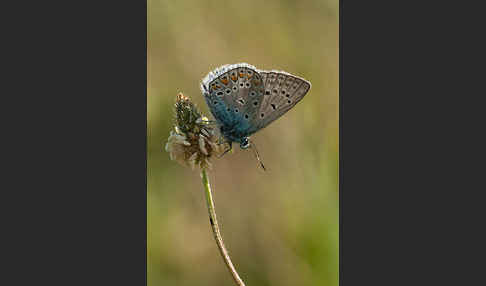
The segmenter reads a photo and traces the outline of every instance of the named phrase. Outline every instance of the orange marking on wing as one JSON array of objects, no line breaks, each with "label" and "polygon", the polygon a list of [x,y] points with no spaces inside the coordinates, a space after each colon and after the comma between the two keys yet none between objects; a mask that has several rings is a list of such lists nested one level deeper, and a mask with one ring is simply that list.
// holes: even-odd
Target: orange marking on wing
[{"label": "orange marking on wing", "polygon": [[245,72],[241,71],[240,70],[239,75],[240,78],[244,77],[244,73]]},{"label": "orange marking on wing", "polygon": [[237,79],[237,76],[235,75],[231,75],[231,79],[234,81],[238,80]]},{"label": "orange marking on wing", "polygon": [[221,78],[221,82],[225,85],[229,84],[228,83],[228,79],[227,78],[223,78],[222,80]]}]

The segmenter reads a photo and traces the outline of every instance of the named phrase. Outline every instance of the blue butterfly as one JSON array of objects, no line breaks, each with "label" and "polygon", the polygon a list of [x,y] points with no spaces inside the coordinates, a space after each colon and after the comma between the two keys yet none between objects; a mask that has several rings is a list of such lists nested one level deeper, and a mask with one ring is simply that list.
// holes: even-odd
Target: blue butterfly
[{"label": "blue butterfly", "polygon": [[[258,70],[254,66],[244,63],[229,65],[224,65],[212,71],[202,80],[201,89],[207,104],[219,127],[222,135],[230,147],[226,152],[231,150],[233,142],[239,143],[241,149],[246,149],[252,146],[249,136],[267,126],[272,122],[280,117],[292,108],[307,94],[311,87],[310,82],[304,79],[282,71],[268,71]],[[260,162],[256,148],[254,148],[256,157]]]}]

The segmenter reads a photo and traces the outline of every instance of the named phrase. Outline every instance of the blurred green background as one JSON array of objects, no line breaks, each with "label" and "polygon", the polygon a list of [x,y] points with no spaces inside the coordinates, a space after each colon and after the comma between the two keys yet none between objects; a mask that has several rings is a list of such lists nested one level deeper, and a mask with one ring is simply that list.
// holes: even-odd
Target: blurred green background
[{"label": "blurred green background", "polygon": [[182,1],[148,0],[147,107],[147,157],[147,203],[147,277],[149,286],[164,285],[235,285],[223,262],[211,233],[202,184],[198,171],[183,167],[170,160],[164,149],[171,128],[175,98],[179,91],[192,99],[206,116],[212,117],[199,90],[199,81],[211,70],[223,64],[246,62],[260,69],[278,69],[306,78],[312,83],[312,88],[303,100],[285,115],[252,137],[268,170],[263,173],[251,152],[242,150],[236,145],[233,153],[213,161],[213,169],[209,174],[223,238],[238,272],[247,285],[338,285],[339,257],[338,145],[339,1]]}]

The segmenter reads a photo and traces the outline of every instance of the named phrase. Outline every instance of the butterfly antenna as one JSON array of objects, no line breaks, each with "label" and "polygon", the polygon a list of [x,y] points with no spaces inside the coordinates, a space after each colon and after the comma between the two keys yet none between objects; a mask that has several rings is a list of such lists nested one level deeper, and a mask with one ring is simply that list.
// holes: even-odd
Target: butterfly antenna
[{"label": "butterfly antenna", "polygon": [[254,152],[256,158],[260,164],[263,170],[266,171],[265,167],[263,163],[260,158],[257,148],[254,142],[251,141],[250,144],[251,142],[250,146],[251,148]]}]

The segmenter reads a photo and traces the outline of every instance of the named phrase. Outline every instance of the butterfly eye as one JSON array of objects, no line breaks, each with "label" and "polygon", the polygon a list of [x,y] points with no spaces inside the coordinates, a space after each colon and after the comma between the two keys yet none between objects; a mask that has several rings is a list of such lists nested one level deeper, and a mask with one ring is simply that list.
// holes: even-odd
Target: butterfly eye
[{"label": "butterfly eye", "polygon": [[292,103],[291,102],[291,100],[288,100],[288,104]]},{"label": "butterfly eye", "polygon": [[255,96],[256,95],[255,91],[252,91],[250,94],[251,96]]},{"label": "butterfly eye", "polygon": [[285,90],[281,90],[281,92],[284,96],[285,94]]},{"label": "butterfly eye", "polygon": [[242,142],[240,143],[240,147],[243,149],[247,149],[249,146],[250,145],[249,142],[248,138],[244,138]]},{"label": "butterfly eye", "polygon": [[219,102],[216,101],[214,101],[213,104],[215,105]]},{"label": "butterfly eye", "polygon": [[290,98],[290,94],[286,94],[287,99],[289,96]]},{"label": "butterfly eye", "polygon": [[227,108],[227,112],[230,112],[230,108]]},{"label": "butterfly eye", "polygon": [[244,85],[248,88],[250,87],[250,83],[248,82]]},{"label": "butterfly eye", "polygon": [[237,86],[235,86],[237,85],[233,86],[233,90],[236,91],[237,90]]},{"label": "butterfly eye", "polygon": [[278,90],[277,89],[273,89],[273,93],[278,93]]},{"label": "butterfly eye", "polygon": [[256,106],[258,105],[258,101],[254,101],[253,103],[255,107]]},{"label": "butterfly eye", "polygon": [[240,111],[237,109],[233,110],[237,113]]},{"label": "butterfly eye", "polygon": [[270,90],[266,90],[265,93],[266,95],[270,95]]},{"label": "butterfly eye", "polygon": [[220,91],[218,92],[217,93],[218,97],[219,96],[223,95],[223,93],[224,92]]},{"label": "butterfly eye", "polygon": [[264,117],[264,113],[262,113],[260,115],[262,119]]},{"label": "butterfly eye", "polygon": [[245,118],[248,119],[249,115],[248,117],[248,114],[245,114]]},{"label": "butterfly eye", "polygon": [[232,92],[231,91],[230,89],[226,89],[226,91],[224,91],[228,94]]},{"label": "butterfly eye", "polygon": [[240,87],[243,87],[244,86],[243,83],[240,83]]}]

